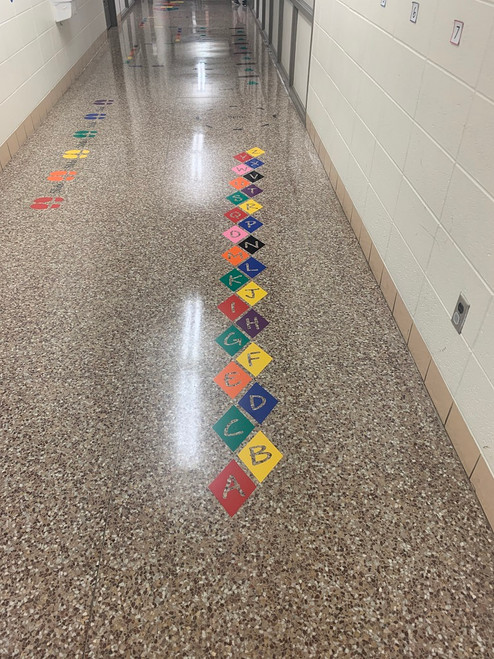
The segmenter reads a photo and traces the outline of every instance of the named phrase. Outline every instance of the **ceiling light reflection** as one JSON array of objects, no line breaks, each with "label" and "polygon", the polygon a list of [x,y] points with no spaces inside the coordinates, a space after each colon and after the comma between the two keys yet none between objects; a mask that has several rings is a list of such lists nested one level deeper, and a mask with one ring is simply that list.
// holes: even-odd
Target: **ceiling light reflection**
[{"label": "ceiling light reflection", "polygon": [[197,89],[200,91],[205,91],[206,78],[205,63],[206,62],[198,62],[197,69],[198,80],[198,84]]},{"label": "ceiling light reflection", "polygon": [[193,469],[198,466],[200,454],[199,449],[200,420],[201,414],[200,378],[198,368],[200,349],[200,339],[203,308],[202,299],[197,299],[186,300],[183,316],[182,338],[176,387],[176,424],[174,437],[176,458],[178,465],[185,469]]},{"label": "ceiling light reflection", "polygon": [[202,155],[204,144],[204,133],[194,133],[191,151],[191,178],[194,180],[201,180],[203,176],[203,168]]}]

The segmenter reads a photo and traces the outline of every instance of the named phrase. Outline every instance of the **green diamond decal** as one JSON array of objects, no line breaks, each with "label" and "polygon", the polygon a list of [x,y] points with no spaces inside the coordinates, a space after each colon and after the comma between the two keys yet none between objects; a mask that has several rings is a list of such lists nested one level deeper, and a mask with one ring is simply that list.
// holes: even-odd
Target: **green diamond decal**
[{"label": "green diamond decal", "polygon": [[232,203],[233,204],[238,205],[244,202],[245,201],[250,199],[249,197],[241,192],[236,192],[226,197],[226,199]]},{"label": "green diamond decal", "polygon": [[243,273],[236,269],[233,269],[222,277],[220,279],[221,282],[232,291],[234,292],[241,288],[241,287],[250,280]]},{"label": "green diamond decal", "polygon": [[215,340],[232,358],[236,353],[248,343],[251,340],[233,325],[224,332],[218,336]]},{"label": "green diamond decal", "polygon": [[215,431],[231,450],[235,451],[241,443],[245,440],[255,427],[234,405],[213,427]]}]

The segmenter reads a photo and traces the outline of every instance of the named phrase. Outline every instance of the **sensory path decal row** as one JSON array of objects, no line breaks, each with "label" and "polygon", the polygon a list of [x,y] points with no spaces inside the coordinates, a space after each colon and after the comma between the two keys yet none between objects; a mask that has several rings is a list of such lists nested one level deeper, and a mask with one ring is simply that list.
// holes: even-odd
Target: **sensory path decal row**
[{"label": "sensory path decal row", "polygon": [[[259,186],[264,176],[260,171],[265,163],[259,158],[265,152],[257,147],[235,155],[234,177],[229,183],[233,190],[225,199],[233,206],[223,215],[231,224],[221,235],[231,244],[221,255],[231,269],[219,279],[230,293],[218,306],[218,310],[232,323],[216,338],[216,342],[232,360],[215,376],[214,381],[234,403],[212,427],[235,456],[208,487],[231,517],[235,514],[258,486],[252,477],[260,484],[282,458],[282,454],[259,428],[278,403],[275,396],[255,380],[270,364],[272,357],[253,340],[270,324],[255,307],[268,293],[257,281],[267,267],[258,259],[258,252],[265,246],[256,234],[264,225],[254,214],[263,208],[259,200],[263,191]],[[250,472],[251,476],[246,474],[240,463]]]},{"label": "sensory path decal row", "polygon": [[[114,104],[113,99],[98,99],[92,104],[96,106],[97,111],[91,111],[84,116],[85,123],[84,127],[74,132],[72,137],[78,140],[76,149],[70,149],[63,153],[62,158],[71,162],[66,164],[72,167],[80,161],[85,161],[88,157],[90,153],[89,149],[83,148],[92,143],[92,139],[95,138],[98,132],[96,129],[98,122],[106,119],[106,112],[100,111]],[[36,198],[30,207],[35,210],[54,210],[60,208],[65,199],[61,195],[66,185],[74,181],[77,175],[77,171],[69,169],[51,171],[47,178],[48,181],[54,183],[49,192],[49,196],[45,196]]]},{"label": "sensory path decal row", "polygon": [[247,38],[245,28],[241,27],[237,27],[235,28],[231,28],[232,33],[231,38],[231,42],[234,56],[240,56],[240,60],[236,64],[238,67],[238,78],[249,78],[247,85],[259,85],[258,81],[252,78],[259,78],[259,74],[254,67],[255,63],[253,60],[252,53]]}]

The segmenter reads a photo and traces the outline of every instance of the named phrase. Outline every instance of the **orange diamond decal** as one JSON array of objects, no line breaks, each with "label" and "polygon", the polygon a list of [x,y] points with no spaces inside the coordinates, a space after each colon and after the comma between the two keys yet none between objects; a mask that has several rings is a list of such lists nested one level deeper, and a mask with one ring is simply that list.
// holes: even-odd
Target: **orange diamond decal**
[{"label": "orange diamond decal", "polygon": [[250,376],[233,361],[228,365],[214,378],[214,382],[232,399],[236,397],[251,380]]},{"label": "orange diamond decal", "polygon": [[235,266],[241,263],[251,256],[245,251],[236,245],[226,251],[222,254],[223,258],[233,265]]}]

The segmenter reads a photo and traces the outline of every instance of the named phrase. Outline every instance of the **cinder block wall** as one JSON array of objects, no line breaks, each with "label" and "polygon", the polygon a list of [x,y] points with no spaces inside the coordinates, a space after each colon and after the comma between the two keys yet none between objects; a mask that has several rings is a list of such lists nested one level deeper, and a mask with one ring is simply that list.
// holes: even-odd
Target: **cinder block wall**
[{"label": "cinder block wall", "polygon": [[[427,387],[490,520],[494,527],[494,167],[494,3],[490,1],[434,0],[420,1],[417,23],[410,22],[412,2],[389,0],[383,8],[378,0],[316,0],[308,100],[307,125],[319,154],[420,370]],[[450,320],[460,291],[472,305],[461,336],[457,333]],[[450,43],[455,19],[465,23],[459,46]]]},{"label": "cinder block wall", "polygon": [[50,3],[46,0],[15,0],[0,2],[0,168],[5,167],[21,145],[39,124],[51,108],[84,68],[106,38],[106,25],[102,0],[76,0],[76,13],[71,19],[60,24],[55,23]]}]

